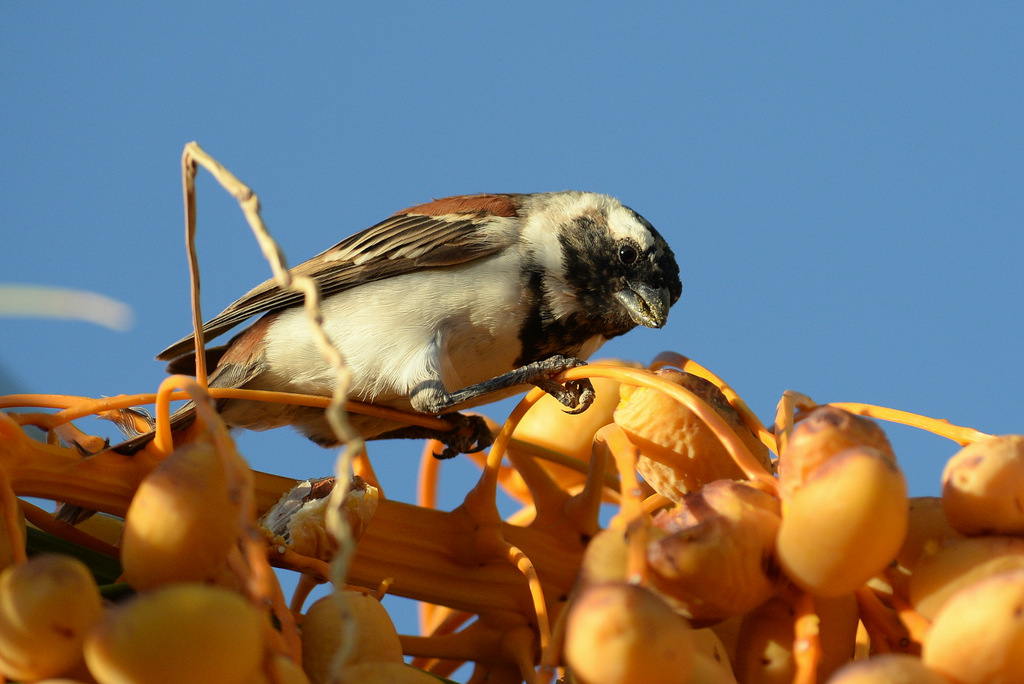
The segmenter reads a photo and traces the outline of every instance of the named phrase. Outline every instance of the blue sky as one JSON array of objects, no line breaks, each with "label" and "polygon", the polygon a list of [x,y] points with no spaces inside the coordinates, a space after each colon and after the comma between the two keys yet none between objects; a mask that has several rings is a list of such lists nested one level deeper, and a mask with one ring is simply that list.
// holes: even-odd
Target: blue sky
[{"label": "blue sky", "polygon": [[[586,189],[613,194],[648,218],[671,242],[680,263],[685,290],[663,331],[638,330],[606,346],[604,353],[646,362],[666,348],[691,356],[725,377],[766,421],[784,389],[797,389],[820,401],[860,401],[893,406],[998,433],[1023,431],[1024,266],[1024,9],[1013,3],[629,3],[313,3],[302,5],[184,3],[5,3],[0,4],[0,281],[85,289],[122,300],[135,309],[135,327],[123,333],[80,322],[10,318],[0,321],[0,368],[25,391],[106,395],[154,390],[164,373],[152,355],[190,330],[179,164],[183,144],[194,139],[260,194],[265,219],[294,264],[403,207],[453,193]],[[199,245],[207,316],[270,275],[235,203],[205,175],[199,182]],[[240,442],[257,467],[299,477],[327,474],[332,455],[284,432],[245,435]],[[937,494],[942,464],[956,449],[950,441],[887,427],[915,494]],[[410,498],[418,444],[375,446],[392,497]],[[449,504],[459,501],[468,473],[453,465]]]}]

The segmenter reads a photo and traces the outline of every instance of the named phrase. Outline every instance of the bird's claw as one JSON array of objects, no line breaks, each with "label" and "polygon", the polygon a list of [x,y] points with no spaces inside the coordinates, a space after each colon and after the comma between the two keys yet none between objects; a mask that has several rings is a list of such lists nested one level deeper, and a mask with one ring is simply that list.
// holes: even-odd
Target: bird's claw
[{"label": "bird's claw", "polygon": [[563,412],[574,415],[586,411],[593,403],[596,397],[596,393],[590,380],[586,378],[578,380],[572,380],[562,384],[552,380],[544,381],[536,384],[542,389],[560,402],[565,408]]},{"label": "bird's claw", "polygon": [[570,407],[562,410],[567,413],[574,415],[586,411],[593,403],[596,397],[596,392],[590,380],[585,378],[580,380],[572,381],[566,384],[566,388],[575,395],[575,406],[570,406],[560,399],[563,404]]},{"label": "bird's claw", "polygon": [[438,440],[443,442],[445,446],[441,453],[434,453],[434,457],[443,460],[449,459],[463,453],[476,453],[490,446],[494,440],[494,436],[484,419],[480,416],[457,413],[452,413],[441,416],[455,426],[453,430],[438,436]]}]

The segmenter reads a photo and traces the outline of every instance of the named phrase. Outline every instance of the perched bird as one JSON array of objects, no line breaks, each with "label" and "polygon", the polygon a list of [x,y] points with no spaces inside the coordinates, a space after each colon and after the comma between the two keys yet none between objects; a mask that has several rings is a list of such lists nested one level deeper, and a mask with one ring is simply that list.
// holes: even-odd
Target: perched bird
[{"label": "perched bird", "polygon": [[[678,267],[666,241],[643,217],[606,194],[566,191],[534,194],[486,194],[448,197],[406,209],[343,241],[291,270],[318,281],[325,329],[352,371],[349,398],[448,418],[459,429],[443,434],[382,418],[351,414],[352,425],[366,438],[435,437],[448,444],[444,456],[486,447],[492,439],[482,420],[454,412],[522,391],[529,384],[544,387],[572,411],[584,410],[594,398],[589,381],[560,385],[551,379],[565,369],[582,363],[606,341],[639,325],[661,328],[681,292]],[[270,279],[240,298],[203,326],[209,340],[258,314],[263,316],[224,345],[206,349],[210,386],[284,391],[329,396],[336,380],[311,340],[301,294],[282,290]],[[221,398],[216,407],[229,426],[261,430],[290,424],[321,446],[337,444],[321,409]],[[187,336],[158,354],[172,372],[196,372],[192,337]],[[183,427],[194,419],[194,408],[187,405],[173,415],[171,427]],[[152,437],[149,433],[114,447],[125,454],[136,450]]]}]

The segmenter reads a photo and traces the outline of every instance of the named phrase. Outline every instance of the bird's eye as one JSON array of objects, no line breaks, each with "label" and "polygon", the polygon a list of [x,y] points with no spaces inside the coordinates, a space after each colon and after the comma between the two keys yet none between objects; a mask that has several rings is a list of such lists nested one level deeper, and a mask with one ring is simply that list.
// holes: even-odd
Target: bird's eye
[{"label": "bird's eye", "polygon": [[620,245],[618,252],[618,257],[623,264],[629,265],[634,263],[638,259],[639,255],[637,248],[629,244]]}]

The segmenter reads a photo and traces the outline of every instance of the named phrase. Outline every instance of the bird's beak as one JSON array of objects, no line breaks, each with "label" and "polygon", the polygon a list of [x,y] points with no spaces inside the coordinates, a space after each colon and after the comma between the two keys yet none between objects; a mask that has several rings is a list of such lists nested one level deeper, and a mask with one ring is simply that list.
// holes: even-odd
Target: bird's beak
[{"label": "bird's beak", "polygon": [[625,288],[615,293],[616,298],[623,304],[632,320],[638,324],[652,328],[662,328],[667,321],[670,304],[670,294],[667,288],[655,289],[646,284],[629,282]]}]

